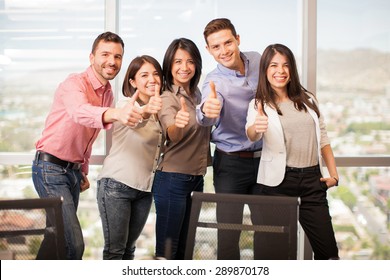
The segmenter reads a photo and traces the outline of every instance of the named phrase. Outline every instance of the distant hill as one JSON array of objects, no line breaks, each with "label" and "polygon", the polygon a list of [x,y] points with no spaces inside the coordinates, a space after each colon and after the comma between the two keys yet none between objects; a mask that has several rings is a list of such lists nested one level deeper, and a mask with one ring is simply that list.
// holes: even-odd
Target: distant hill
[{"label": "distant hill", "polygon": [[317,61],[317,77],[318,89],[322,90],[333,89],[360,91],[367,91],[383,93],[387,87],[390,87],[390,53],[386,53],[368,49],[359,49],[350,51],[328,50],[318,50]]}]

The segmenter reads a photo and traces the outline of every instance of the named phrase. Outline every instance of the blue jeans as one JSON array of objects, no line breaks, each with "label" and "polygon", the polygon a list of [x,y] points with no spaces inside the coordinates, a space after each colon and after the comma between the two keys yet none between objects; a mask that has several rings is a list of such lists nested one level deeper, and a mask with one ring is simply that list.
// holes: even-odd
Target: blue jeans
[{"label": "blue jeans", "polygon": [[130,260],[134,259],[134,255],[136,248],[136,242],[142,231],[147,220],[152,203],[153,196],[151,192],[140,191],[132,188],[122,183],[110,178],[102,178],[98,183],[97,201],[102,223],[105,242],[103,253],[103,259],[118,260]]},{"label": "blue jeans", "polygon": [[191,206],[191,193],[194,191],[203,192],[204,179],[202,175],[195,176],[186,174],[157,171],[154,181],[153,188],[153,192],[156,210],[156,257],[165,257],[171,259],[184,259],[186,241],[188,230]]},{"label": "blue jeans", "polygon": [[[80,189],[80,183],[82,179],[82,174],[80,170],[74,170],[62,167],[56,164],[48,162],[34,160],[32,167],[32,177],[36,191],[41,198],[52,197],[63,197],[62,211],[64,226],[66,253],[67,259],[82,259],[84,248],[84,242],[81,227],[76,213],[78,208]],[[53,249],[55,245],[51,235],[45,234],[36,259],[56,259]],[[47,227],[54,225],[53,215],[47,215]]]}]

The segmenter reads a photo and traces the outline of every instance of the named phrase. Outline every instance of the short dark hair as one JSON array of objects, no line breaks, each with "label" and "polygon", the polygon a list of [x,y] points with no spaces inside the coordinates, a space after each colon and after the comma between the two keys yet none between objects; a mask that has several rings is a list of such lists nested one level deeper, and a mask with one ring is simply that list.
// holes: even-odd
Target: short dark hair
[{"label": "short dark hair", "polygon": [[185,38],[180,38],[172,41],[167,50],[164,57],[163,63],[164,85],[165,88],[173,92],[172,84],[173,86],[173,77],[171,72],[172,68],[172,65],[176,51],[180,49],[187,51],[190,55],[194,62],[195,66],[195,73],[194,77],[190,80],[190,94],[194,93],[198,85],[201,76],[202,66],[202,60],[201,55],[198,48],[194,42],[189,39]]},{"label": "short dark hair", "polygon": [[[163,74],[162,69],[158,61],[154,58],[150,56],[146,55],[141,55],[143,56],[138,56],[132,60],[128,67],[126,74],[124,78],[122,89],[122,92],[125,97],[130,97],[135,93],[136,89],[130,84],[129,80],[132,79],[134,80],[136,74],[139,70],[145,63],[149,63],[153,65],[158,73],[160,80],[161,86],[163,82]],[[161,93],[161,88],[160,91]]]},{"label": "short dark hair", "polygon": [[94,54],[98,45],[101,41],[108,42],[120,43],[121,44],[123,49],[124,49],[124,43],[120,36],[114,33],[110,32],[107,32],[100,34],[95,40],[92,46],[92,50],[91,53]]},{"label": "short dark hair", "polygon": [[218,18],[209,22],[206,26],[203,33],[207,46],[208,44],[207,37],[212,34],[219,31],[227,29],[231,31],[232,34],[235,38],[237,35],[237,33],[234,26],[229,19],[225,18]]}]

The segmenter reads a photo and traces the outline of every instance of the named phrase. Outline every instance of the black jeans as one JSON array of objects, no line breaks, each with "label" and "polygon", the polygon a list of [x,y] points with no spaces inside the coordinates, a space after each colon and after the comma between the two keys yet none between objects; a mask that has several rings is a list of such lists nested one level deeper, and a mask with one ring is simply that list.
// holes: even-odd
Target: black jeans
[{"label": "black jeans", "polygon": [[[259,185],[255,190],[255,194],[266,195],[279,195],[301,197],[301,203],[299,209],[299,221],[305,232],[311,244],[314,254],[314,259],[322,260],[331,259],[338,259],[338,250],[335,238],[328,206],[327,195],[327,187],[325,183],[320,181],[321,175],[319,169],[303,172],[299,170],[293,171],[286,171],[284,179],[280,185],[275,187],[270,187],[263,185]],[[274,236],[264,236],[262,241],[256,240],[263,243],[264,250],[262,250],[262,254],[270,254],[266,248],[273,248],[272,243],[284,242]],[[275,224],[275,219],[269,224]],[[268,217],[262,217],[265,221]],[[284,217],[280,217],[282,220]]]},{"label": "black jeans", "polygon": [[[241,158],[237,156],[226,155],[216,150],[214,155],[213,166],[213,176],[215,191],[217,193],[244,194],[251,194],[256,186],[257,175],[260,158]],[[224,230],[218,230],[218,248],[217,259],[223,259],[240,260],[240,249],[239,247],[240,231]],[[220,204],[217,205],[217,219],[218,223],[234,223],[241,224],[243,217],[243,205],[237,204]]]}]

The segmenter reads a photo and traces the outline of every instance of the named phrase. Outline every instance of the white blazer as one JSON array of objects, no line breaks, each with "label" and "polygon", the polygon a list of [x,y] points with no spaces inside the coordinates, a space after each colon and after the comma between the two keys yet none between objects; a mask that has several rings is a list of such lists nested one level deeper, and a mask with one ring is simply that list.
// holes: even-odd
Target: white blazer
[{"label": "white blazer", "polygon": [[[285,142],[284,141],[284,135],[281,123],[277,111],[266,104],[264,108],[265,111],[268,116],[268,130],[262,135],[263,145],[257,179],[257,183],[274,187],[279,185],[283,180],[285,176],[286,160],[287,155]],[[320,169],[322,172],[322,159],[320,141],[321,134],[320,129],[319,120],[315,111],[306,106],[315,123],[316,129],[316,134],[318,149],[317,147]],[[249,103],[247,118],[246,129],[254,123],[257,113],[256,109],[254,107],[255,101],[254,99]]]}]

